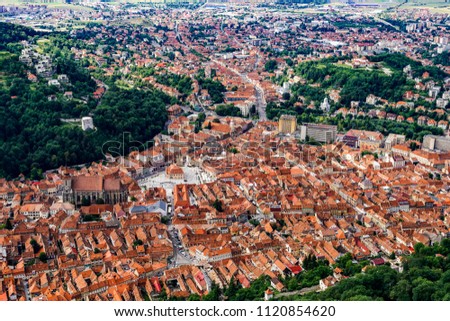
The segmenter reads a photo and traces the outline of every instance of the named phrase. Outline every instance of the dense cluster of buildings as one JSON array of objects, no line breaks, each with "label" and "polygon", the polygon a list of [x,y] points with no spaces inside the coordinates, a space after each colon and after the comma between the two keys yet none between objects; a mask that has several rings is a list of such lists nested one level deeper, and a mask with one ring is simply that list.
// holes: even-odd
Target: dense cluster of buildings
[{"label": "dense cluster of buildings", "polygon": [[[135,152],[126,157],[129,162],[118,159],[114,162],[93,165],[79,170],[63,167],[56,171],[47,173],[45,179],[37,182],[25,180],[0,182],[0,203],[2,228],[0,232],[0,295],[10,300],[141,300],[164,293],[170,296],[184,297],[207,294],[213,283],[224,287],[233,279],[245,288],[262,275],[270,276],[272,291],[281,292],[285,290],[282,279],[302,272],[302,261],[311,254],[332,264],[347,252],[357,260],[381,257],[394,268],[401,269],[401,262],[391,258],[412,253],[414,243],[432,244],[450,236],[448,178],[450,155],[444,151],[433,151],[426,146],[413,150],[401,134],[385,136],[378,133],[353,130],[320,146],[299,144],[296,134],[286,135],[281,124],[290,117],[282,117],[278,123],[265,121],[253,125],[242,118],[213,118],[205,120],[199,133],[181,130],[156,146],[140,155],[161,155],[166,179],[174,182],[173,188],[157,187],[144,188],[132,177],[131,162],[145,168],[153,166],[151,162],[141,162]],[[192,165],[210,179],[199,184],[183,182],[184,174]],[[181,141],[187,141],[186,153],[181,152],[174,158],[171,143],[176,144]],[[328,133],[331,129],[323,125],[305,124],[314,131]],[[339,281],[332,277],[322,281],[323,287]],[[217,126],[209,128],[208,123],[213,120]],[[183,118],[173,120],[183,126]]]},{"label": "dense cluster of buildings", "polygon": [[[372,68],[378,65],[363,57],[384,52],[403,53],[427,66],[433,64],[432,56],[449,50],[446,14],[435,13],[426,9],[416,10],[394,10],[386,13],[387,19],[396,20],[407,28],[407,33],[377,17],[377,12],[368,7],[342,6],[338,7],[328,6],[320,7],[306,15],[296,15],[263,7],[233,6],[226,8],[212,4],[199,10],[170,10],[149,5],[130,7],[120,4],[96,3],[87,3],[79,10],[68,10],[55,6],[38,6],[46,9],[36,10],[35,6],[25,6],[20,10],[10,12],[13,20],[38,29],[55,30],[68,30],[67,21],[115,22],[126,20],[130,23],[97,24],[90,26],[90,33],[83,28],[69,28],[71,36],[82,40],[71,49],[76,59],[81,61],[93,71],[109,76],[115,74],[124,77],[123,81],[132,86],[139,80],[183,100],[183,107],[170,113],[182,113],[189,106],[196,110],[206,108],[213,112],[217,104],[213,102],[207,88],[202,88],[195,77],[202,71],[206,77],[220,82],[227,88],[223,95],[223,103],[232,104],[239,108],[242,115],[256,114],[251,110],[255,106],[261,119],[265,119],[264,107],[267,102],[278,101],[284,93],[289,93],[291,86],[300,81],[287,61],[300,62],[307,60],[339,56],[351,58],[343,63],[354,68]],[[367,111],[350,105],[340,109],[338,114],[380,118],[392,121],[416,123],[420,125],[448,128],[446,108],[449,102],[450,79],[443,83],[436,83],[428,76],[424,76],[413,79],[416,83],[416,92],[406,92],[403,102],[389,102],[382,97],[369,96],[364,103],[374,107]],[[162,80],[174,74],[189,76],[193,82],[193,92],[185,96],[174,86]],[[39,60],[38,71],[51,77],[52,71],[50,60],[26,49],[21,58],[28,63],[35,55]],[[331,101],[339,102],[339,90],[329,92],[326,102],[318,102],[325,113],[329,111]],[[385,107],[414,109],[419,116],[407,118],[398,112],[386,112]],[[277,62],[277,69],[269,72],[263,67],[270,58]],[[424,100],[433,105],[433,110],[421,111],[424,107],[417,103]],[[423,56],[424,44],[433,44],[429,57]],[[147,22],[139,25],[142,14],[146,16]],[[405,68],[405,74],[411,77],[411,69]],[[145,72],[147,68],[155,69],[151,74]],[[448,73],[449,66],[439,66]],[[366,26],[362,31],[357,25]],[[274,76],[283,80],[273,81]]]},{"label": "dense cluster of buildings", "polygon": [[[91,10],[69,11],[60,9],[29,11],[19,10],[26,24],[41,28],[43,19],[55,29],[67,27],[67,20],[109,21],[128,20],[126,24],[93,24],[89,29],[72,29],[69,35],[80,40],[70,50],[76,60],[105,77],[115,75],[127,86],[155,87],[176,98],[178,103],[168,106],[169,121],[165,131],[153,138],[153,147],[122,156],[106,155],[107,160],[84,167],[62,167],[45,173],[41,181],[32,181],[23,177],[10,181],[0,178],[0,300],[146,300],[163,296],[186,298],[193,294],[205,295],[215,283],[223,288],[233,281],[246,288],[263,275],[271,279],[271,286],[266,295],[285,291],[285,277],[302,273],[305,258],[313,256],[333,264],[348,252],[357,261],[372,259],[373,264],[388,264],[395,269],[402,270],[401,256],[413,253],[415,243],[432,244],[450,236],[450,138],[427,134],[422,142],[410,141],[403,135],[353,129],[339,134],[337,126],[312,123],[298,123],[295,115],[283,115],[275,122],[265,118],[265,103],[280,100],[299,79],[287,61],[290,56],[296,62],[334,56],[350,56],[343,63],[352,68],[370,68],[375,66],[360,56],[384,51],[403,52],[426,65],[432,62],[419,55],[424,43],[436,41],[438,51],[448,50],[445,17],[421,10],[406,14],[407,34],[393,29],[382,30],[379,22],[360,14],[360,9],[343,8],[351,15],[317,14],[295,16],[288,12],[236,7],[226,12],[219,9],[171,10],[100,3],[91,5]],[[425,74],[414,82],[425,97],[405,92],[404,101],[392,103],[370,94],[365,103],[375,107],[368,111],[358,110],[360,102],[354,102],[336,113],[418,123],[448,129],[447,115],[449,80],[432,84]],[[21,59],[54,85],[66,82],[64,75],[56,75],[50,58],[38,53],[36,46],[27,46],[21,53]],[[259,114],[259,119],[216,116],[213,90],[201,87],[199,74],[224,85],[223,101],[239,108],[243,116]],[[429,116],[409,120],[383,110],[388,107],[423,109],[413,103],[424,97],[441,111],[439,123]],[[176,75],[192,79],[192,92],[184,92],[169,80]],[[327,114],[331,103],[339,100],[339,90],[333,90],[319,106]],[[322,290],[342,279],[341,270],[319,282]],[[94,129],[91,116],[81,119],[83,130]],[[100,99],[107,87],[99,82],[93,98]],[[267,70],[265,63],[272,58],[278,63],[275,71]],[[134,23],[145,12],[148,22]],[[371,25],[362,31],[357,26],[362,23]],[[286,79],[280,87],[274,79]],[[420,19],[428,19],[424,25],[416,22]]]}]

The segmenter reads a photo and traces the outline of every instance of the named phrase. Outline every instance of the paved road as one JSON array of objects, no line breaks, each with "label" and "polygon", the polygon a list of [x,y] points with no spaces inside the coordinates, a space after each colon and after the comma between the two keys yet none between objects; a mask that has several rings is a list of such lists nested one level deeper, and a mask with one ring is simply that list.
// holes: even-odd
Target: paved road
[{"label": "paved road", "polygon": [[400,28],[397,26],[393,25],[385,20],[381,18],[377,17],[374,17],[374,21],[375,20],[384,24],[391,27],[400,32],[402,32]]},{"label": "paved road", "polygon": [[[228,69],[242,78],[244,81],[253,85],[255,89],[255,96],[256,100],[255,104],[257,109],[260,120],[267,120],[266,112],[266,108],[267,104],[265,99],[265,95],[264,91],[260,85],[260,83],[251,79],[245,74],[233,68],[228,67],[222,62],[216,60],[210,57],[212,61]],[[182,39],[181,35],[178,29],[178,21],[175,21],[175,30],[176,36],[179,40],[183,48],[188,48]],[[206,109],[196,95],[195,96],[199,104],[205,112],[207,116],[211,115],[215,116],[216,114]],[[256,69],[261,58],[259,54],[257,54],[255,65],[255,69]],[[232,40],[242,47],[242,44],[238,42],[236,38]],[[221,25],[221,30],[223,33],[223,22]],[[203,7],[202,5],[199,9]]]},{"label": "paved road", "polygon": [[274,296],[276,298],[285,297],[295,295],[299,295],[297,294],[303,295],[307,293],[314,292],[316,292],[320,290],[320,289],[319,285],[307,288],[300,289],[302,290],[287,292],[279,293]]},{"label": "paved road", "polygon": [[255,89],[255,93],[256,103],[255,101],[256,108],[258,112],[260,121],[261,120],[266,120],[267,118],[265,108],[266,110],[267,103],[266,105],[265,95],[264,91],[258,82],[249,78],[247,75],[233,68],[226,66],[223,62],[212,59],[212,61],[226,68],[237,75],[241,77],[241,78],[244,82],[249,83],[253,85]]},{"label": "paved road", "polygon": [[173,259],[172,263],[167,267],[171,268],[176,267],[182,265],[192,265],[196,263],[187,253],[184,256],[177,247],[182,243],[179,240],[177,233],[178,233],[176,229],[174,229],[170,224],[169,226],[169,234],[172,241],[174,253]]},{"label": "paved road", "polygon": [[[256,99],[257,101],[256,106],[259,116],[260,120],[267,120],[266,112],[266,108],[267,104],[265,98],[264,90],[262,88],[258,82],[256,85],[255,83],[256,95]],[[255,70],[257,69],[259,62],[261,58],[259,54],[257,54],[257,57],[255,61]]]},{"label": "paved road", "polygon": [[27,279],[24,279],[23,281],[24,289],[26,300],[27,301],[31,301],[31,298],[29,290],[29,284]]},{"label": "paved road", "polygon": [[263,121],[267,120],[266,109],[267,104],[265,98],[264,92],[262,88],[258,85],[256,85],[255,88],[256,104],[255,104],[259,115],[259,119]]}]

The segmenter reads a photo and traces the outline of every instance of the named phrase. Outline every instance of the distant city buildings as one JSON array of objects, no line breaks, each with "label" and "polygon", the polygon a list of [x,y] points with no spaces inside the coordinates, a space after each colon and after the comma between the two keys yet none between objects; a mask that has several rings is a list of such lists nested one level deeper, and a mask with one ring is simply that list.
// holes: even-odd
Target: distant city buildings
[{"label": "distant city buildings", "polygon": [[[166,297],[185,299],[210,293],[213,282],[224,289],[232,282],[245,289],[262,276],[271,281],[263,296],[266,301],[289,288],[285,280],[294,280],[311,256],[329,262],[332,274],[316,282],[319,289],[325,290],[348,276],[334,264],[344,255],[350,255],[353,261],[401,269],[401,260],[389,259],[411,254],[416,243],[431,245],[450,237],[450,137],[425,135],[421,149],[416,129],[445,133],[448,128],[448,102],[450,98],[450,77],[435,82],[431,73],[414,71],[416,63],[450,73],[449,67],[432,62],[437,54],[447,51],[449,45],[445,17],[425,10],[394,9],[386,15],[406,26],[407,33],[383,26],[364,14],[366,1],[347,1],[355,6],[318,6],[299,16],[257,5],[254,1],[216,1],[199,10],[161,10],[154,14],[154,8],[94,1],[83,4],[96,10],[47,9],[43,6],[0,7],[0,12],[32,26],[43,26],[62,31],[72,22],[70,54],[97,77],[95,91],[84,98],[71,89],[70,72],[58,73],[57,61],[44,51],[45,45],[24,43],[18,59],[28,68],[26,76],[32,86],[40,82],[52,86],[47,101],[79,105],[97,103],[110,88],[98,79],[113,77],[121,86],[159,89],[169,96],[165,105],[169,120],[150,148],[82,165],[55,168],[29,179],[22,175],[15,180],[0,179],[0,300],[145,300]],[[332,66],[362,73],[371,70],[384,76],[393,72],[382,63],[374,63],[369,56],[382,52],[405,53],[416,62],[397,71],[411,87],[398,95],[399,102],[373,91],[349,100],[349,91],[300,78],[295,66],[304,61],[340,57]],[[219,104],[233,104],[245,117],[220,117],[216,111]],[[135,19],[142,9],[150,23],[143,25],[117,23]],[[270,118],[282,114],[277,122],[266,118],[266,104],[275,103],[277,110]],[[92,116],[81,118],[82,131],[95,130]],[[387,133],[388,129],[402,125],[411,126],[401,134]],[[373,131],[350,129],[359,122],[372,125]],[[277,69],[270,73],[264,69],[267,60],[276,60]],[[299,87],[319,93],[314,98],[301,96]],[[312,123],[326,121],[335,116],[340,126]],[[85,29],[76,22],[105,21]],[[79,124],[79,117],[60,121]],[[201,86],[202,69],[208,81]],[[331,103],[339,109],[330,116]],[[296,124],[307,115],[308,122]],[[424,58],[424,47],[430,54]]]},{"label": "distant city buildings", "polygon": [[[431,244],[449,236],[448,206],[450,199],[444,188],[449,182],[449,155],[419,149],[410,152],[404,136],[392,134],[386,138],[387,145],[377,143],[384,138],[379,132],[350,131],[345,135],[356,139],[355,148],[336,140],[337,126],[307,123],[300,126],[301,137],[312,144],[299,144],[296,135],[279,135],[280,122],[262,121],[251,127],[246,119],[230,117],[206,117],[204,127],[196,134],[184,115],[173,119],[177,133],[156,138],[157,145],[146,151],[131,153],[119,161],[112,157],[108,163],[93,163],[87,167],[63,168],[46,173],[41,181],[14,181],[0,180],[0,223],[9,220],[12,230],[0,229],[0,288],[9,300],[28,299],[19,291],[8,290],[20,288],[22,283],[9,276],[13,273],[27,276],[31,300],[105,300],[114,299],[129,300],[142,298],[142,293],[156,298],[164,289],[168,296],[187,297],[192,294],[204,294],[208,292],[207,278],[224,287],[234,278],[246,288],[262,274],[270,278],[270,287],[265,292],[265,299],[273,298],[274,291],[286,292],[285,276],[301,274],[303,262],[312,254],[333,264],[348,252],[355,261],[371,260],[376,264],[387,263],[392,254],[409,255],[415,243]],[[343,270],[335,269],[332,275],[319,281],[322,290],[332,286],[343,278]],[[134,179],[138,168],[162,161],[162,168]],[[295,117],[282,117],[286,133],[295,133]],[[191,159],[186,167],[177,166],[173,152]],[[374,142],[372,154],[364,155],[366,141]],[[11,265],[10,257],[20,257],[26,264]],[[50,291],[43,280],[60,285],[55,291]],[[168,141],[186,146],[176,151]],[[24,244],[25,250],[19,252],[18,240]],[[232,134],[212,136],[214,131]],[[210,120],[215,125],[208,129]],[[323,142],[322,147],[312,142]],[[59,273],[48,273],[50,268]]]}]

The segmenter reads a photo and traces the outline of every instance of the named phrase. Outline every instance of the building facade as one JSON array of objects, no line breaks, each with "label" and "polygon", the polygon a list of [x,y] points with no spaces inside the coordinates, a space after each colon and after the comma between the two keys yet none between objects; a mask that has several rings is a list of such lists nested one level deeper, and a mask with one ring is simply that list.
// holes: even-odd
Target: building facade
[{"label": "building facade", "polygon": [[448,137],[439,136],[433,135],[426,135],[424,138],[422,148],[425,149],[433,151],[436,150],[444,152],[449,152],[450,150],[450,138]]},{"label": "building facade", "polygon": [[83,203],[83,200],[93,203],[103,200],[105,204],[111,204],[113,205],[117,203],[127,201],[128,193],[126,186],[124,186],[118,178],[107,178],[100,176],[78,176],[74,177],[66,178],[64,182],[63,199],[64,202],[69,202],[79,206]]},{"label": "building facade", "polygon": [[335,142],[337,134],[337,126],[320,124],[307,123],[301,126],[300,133],[300,138],[303,140],[308,140],[312,139],[318,142],[327,143],[331,143]]},{"label": "building facade", "polygon": [[282,133],[287,134],[291,134],[296,131],[297,127],[297,121],[295,116],[291,115],[282,115],[279,120],[279,132]]}]

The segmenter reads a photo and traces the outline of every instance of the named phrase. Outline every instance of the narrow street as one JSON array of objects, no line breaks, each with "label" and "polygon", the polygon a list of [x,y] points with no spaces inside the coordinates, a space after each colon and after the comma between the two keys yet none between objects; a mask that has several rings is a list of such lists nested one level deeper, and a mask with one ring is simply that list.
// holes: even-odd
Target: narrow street
[{"label": "narrow street", "polygon": [[235,69],[227,66],[222,62],[214,59],[210,60],[214,62],[229,70],[237,75],[241,77],[244,82],[248,83],[253,85],[255,89],[255,97],[256,99],[255,104],[259,115],[259,119],[263,121],[267,120],[266,111],[265,111],[267,103],[266,103],[264,91],[260,85],[259,82],[253,80],[249,78],[246,74],[242,73]]},{"label": "narrow street", "polygon": [[[248,83],[253,85],[255,90],[255,104],[259,117],[259,119],[263,121],[267,120],[266,111],[266,107],[267,105],[264,91],[259,82],[253,80],[248,77],[247,74],[241,72],[233,68],[228,67],[222,62],[217,60],[212,57],[209,57],[211,60],[213,62],[220,65],[241,77],[244,82]],[[175,23],[175,33],[177,38],[184,49],[188,48],[184,42],[180,33],[178,29],[178,20]],[[216,114],[204,108],[197,96],[195,94],[196,99],[208,117]],[[258,65],[261,58],[259,54],[257,54],[255,64],[255,71]],[[241,45],[235,38],[233,41],[240,45]],[[223,25],[221,25],[221,30],[223,33]]]},{"label": "narrow street", "polygon": [[31,298],[29,290],[29,284],[27,279],[23,279],[24,292],[25,292],[26,301],[31,301]]},{"label": "narrow street", "polygon": [[256,107],[257,110],[259,115],[259,119],[262,121],[268,120],[267,119],[266,112],[266,108],[267,104],[265,99],[264,90],[259,85],[255,85]]},{"label": "narrow street", "polygon": [[172,241],[174,254],[172,262],[169,264],[168,268],[172,268],[177,267],[181,265],[192,265],[196,263],[196,261],[192,259],[182,246],[179,238],[178,233],[176,228],[170,225],[169,226],[169,234]]}]

